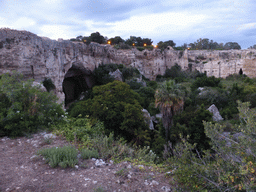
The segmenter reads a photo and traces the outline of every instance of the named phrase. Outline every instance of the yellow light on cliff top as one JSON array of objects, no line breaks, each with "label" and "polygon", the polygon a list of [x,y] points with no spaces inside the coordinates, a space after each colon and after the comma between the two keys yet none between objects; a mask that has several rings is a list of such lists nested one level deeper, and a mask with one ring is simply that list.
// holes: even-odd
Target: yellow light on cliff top
[{"label": "yellow light on cliff top", "polygon": [[145,46],[148,44],[144,43],[144,47]]},{"label": "yellow light on cliff top", "polygon": [[111,41],[109,41],[106,43],[111,44]]},{"label": "yellow light on cliff top", "polygon": [[134,46],[135,46],[135,43],[131,44]]}]

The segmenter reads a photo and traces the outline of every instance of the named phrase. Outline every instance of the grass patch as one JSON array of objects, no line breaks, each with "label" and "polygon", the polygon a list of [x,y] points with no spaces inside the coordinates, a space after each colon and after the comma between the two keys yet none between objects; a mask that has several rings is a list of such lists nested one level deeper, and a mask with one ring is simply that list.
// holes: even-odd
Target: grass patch
[{"label": "grass patch", "polygon": [[99,158],[99,154],[97,150],[83,149],[81,151],[81,157],[84,159],[86,159],[97,158],[95,159]]},{"label": "grass patch", "polygon": [[63,168],[69,167],[73,167],[78,163],[77,156],[77,151],[74,147],[70,146],[65,146],[61,148],[54,147],[45,149],[43,149],[38,151],[38,154],[42,155],[46,160],[46,163],[49,163],[50,166],[54,168],[55,167],[59,166]]}]

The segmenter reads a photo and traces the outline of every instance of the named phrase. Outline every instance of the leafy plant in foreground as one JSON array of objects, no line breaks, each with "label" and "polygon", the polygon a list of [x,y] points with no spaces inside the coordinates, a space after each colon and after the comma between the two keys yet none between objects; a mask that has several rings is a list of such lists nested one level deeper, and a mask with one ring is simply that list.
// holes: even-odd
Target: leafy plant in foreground
[{"label": "leafy plant in foreground", "polygon": [[22,74],[15,72],[14,71],[12,75],[8,74],[4,74],[1,76],[0,83],[0,136],[7,136],[14,137],[21,136],[25,134],[34,132],[41,128],[49,127],[49,125],[54,124],[60,122],[63,118],[64,112],[60,104],[56,104],[57,98],[53,93],[42,92],[39,87],[32,85],[33,81],[29,80],[25,81]]},{"label": "leafy plant in foreground", "polygon": [[81,151],[81,156],[83,159],[98,158],[99,158],[99,154],[97,150],[83,149]]},{"label": "leafy plant in foreground", "polygon": [[232,126],[234,132],[226,133],[223,131],[225,127],[217,123],[216,124],[204,122],[205,130],[206,135],[212,140],[212,151],[204,151],[204,155],[192,152],[195,148],[195,145],[193,146],[183,139],[181,143],[174,150],[174,156],[171,160],[171,167],[174,174],[174,178],[178,185],[177,188],[182,188],[182,190],[197,191],[256,191],[256,142],[255,138],[256,132],[256,126],[255,109],[249,109],[249,103],[244,103],[238,102],[238,107],[241,124]]},{"label": "leafy plant in foreground", "polygon": [[54,168],[55,167],[59,166],[63,168],[64,168],[68,167],[66,166],[73,167],[78,163],[77,156],[78,152],[77,151],[74,147],[70,146],[65,146],[60,148],[56,147],[49,148],[38,151],[38,154],[42,155],[46,160],[46,163],[49,163],[50,166]]}]

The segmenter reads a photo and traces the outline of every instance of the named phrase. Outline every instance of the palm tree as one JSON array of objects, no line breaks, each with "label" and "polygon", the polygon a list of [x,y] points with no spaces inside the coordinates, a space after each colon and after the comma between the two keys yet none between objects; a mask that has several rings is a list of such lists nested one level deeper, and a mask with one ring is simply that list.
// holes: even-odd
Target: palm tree
[{"label": "palm tree", "polygon": [[170,81],[165,81],[161,84],[159,86],[156,91],[155,96],[155,106],[159,108],[162,115],[162,120],[166,135],[166,140],[168,141],[170,129],[173,124],[173,116],[179,112],[183,111],[184,99],[183,101],[184,92],[180,89],[178,84],[177,83],[176,85],[174,80],[168,80]]}]

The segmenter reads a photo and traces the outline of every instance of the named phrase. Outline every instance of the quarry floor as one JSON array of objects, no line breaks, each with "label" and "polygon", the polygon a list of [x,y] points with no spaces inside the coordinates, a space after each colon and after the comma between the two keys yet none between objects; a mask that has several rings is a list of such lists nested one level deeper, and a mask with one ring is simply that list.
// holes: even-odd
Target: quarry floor
[{"label": "quarry floor", "polygon": [[79,162],[77,168],[66,168],[64,169],[60,167],[52,168],[47,164],[45,162],[41,156],[36,156],[37,151],[43,148],[59,147],[71,144],[60,136],[57,136],[50,144],[45,141],[42,133],[36,133],[29,138],[27,137],[22,137],[14,139],[5,138],[0,138],[0,192],[8,191],[11,192],[49,192],[54,191],[66,192],[70,191],[99,192],[130,192],[157,192],[172,191],[172,187],[169,183],[170,179],[165,177],[165,173],[152,169],[151,167],[143,166],[143,169],[139,168],[139,165],[135,165],[129,162],[124,162],[116,164],[110,161],[106,161],[106,164],[101,166],[95,166],[95,160],[92,159],[86,160],[79,158]]}]

